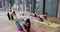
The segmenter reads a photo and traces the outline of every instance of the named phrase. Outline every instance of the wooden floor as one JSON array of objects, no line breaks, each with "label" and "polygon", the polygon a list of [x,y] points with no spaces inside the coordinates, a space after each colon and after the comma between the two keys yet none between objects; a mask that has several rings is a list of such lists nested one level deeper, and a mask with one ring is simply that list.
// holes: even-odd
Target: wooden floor
[{"label": "wooden floor", "polygon": [[[56,28],[53,28],[46,25],[42,24],[41,23],[32,21],[31,24],[32,22],[32,27],[38,32],[60,32],[60,27]],[[34,17],[33,20],[35,19]]]},{"label": "wooden floor", "polygon": [[[35,17],[30,17],[31,21],[31,25],[33,29],[37,32],[60,32],[60,27],[56,28],[52,28],[46,25],[42,24],[38,22],[32,21],[36,19]],[[14,24],[10,24],[8,20],[7,16],[0,16],[0,32],[18,32],[18,31],[15,27],[17,26]],[[57,21],[58,24],[60,22],[56,20],[55,20],[53,21]],[[52,18],[51,19],[52,21]]]}]

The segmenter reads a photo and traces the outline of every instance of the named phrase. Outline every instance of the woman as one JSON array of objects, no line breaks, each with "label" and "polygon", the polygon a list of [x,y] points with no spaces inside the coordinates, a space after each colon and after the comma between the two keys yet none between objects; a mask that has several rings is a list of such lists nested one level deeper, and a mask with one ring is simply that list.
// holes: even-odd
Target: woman
[{"label": "woman", "polygon": [[14,20],[13,16],[15,16],[17,18],[15,11],[7,13],[8,18],[10,21]]},{"label": "woman", "polygon": [[44,13],[44,14],[37,17],[40,18],[41,21],[43,21],[47,19],[47,13]]},{"label": "woman", "polygon": [[32,31],[31,26],[30,19],[28,19],[24,22],[26,23],[20,26],[22,29],[20,29],[20,32],[23,32],[21,31],[26,32],[33,32],[33,29]]},{"label": "woman", "polygon": [[30,19],[27,19],[25,22],[24,26],[27,32],[30,32],[30,26],[31,28],[30,24],[31,26]]},{"label": "woman", "polygon": [[39,11],[35,12],[35,17],[37,17],[41,14],[38,12]]}]

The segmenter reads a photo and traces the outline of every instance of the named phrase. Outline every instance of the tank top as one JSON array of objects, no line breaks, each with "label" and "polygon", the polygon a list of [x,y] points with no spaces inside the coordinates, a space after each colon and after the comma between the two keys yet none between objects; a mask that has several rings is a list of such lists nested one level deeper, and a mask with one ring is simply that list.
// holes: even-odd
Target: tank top
[{"label": "tank top", "polygon": [[11,13],[13,12],[9,12],[9,15],[13,14]]}]

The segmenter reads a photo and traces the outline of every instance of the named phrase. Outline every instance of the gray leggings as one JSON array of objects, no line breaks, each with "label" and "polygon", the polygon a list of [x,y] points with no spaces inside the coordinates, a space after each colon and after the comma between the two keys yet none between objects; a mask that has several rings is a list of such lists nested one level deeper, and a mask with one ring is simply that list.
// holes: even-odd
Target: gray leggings
[{"label": "gray leggings", "polygon": [[16,25],[17,25],[19,31],[22,31],[23,30],[19,23],[17,22],[19,21],[16,21]]}]

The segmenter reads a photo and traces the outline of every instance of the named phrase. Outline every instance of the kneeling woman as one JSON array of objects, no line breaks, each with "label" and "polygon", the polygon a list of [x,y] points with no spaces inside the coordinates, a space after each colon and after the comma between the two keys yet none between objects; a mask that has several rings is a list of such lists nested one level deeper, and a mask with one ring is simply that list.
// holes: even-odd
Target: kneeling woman
[{"label": "kneeling woman", "polygon": [[26,23],[22,25],[24,26],[21,26],[24,32],[33,32],[33,29],[32,31],[31,26],[30,19],[28,19],[24,22]]},{"label": "kneeling woman", "polygon": [[12,12],[7,13],[8,19],[12,21],[14,18],[13,17],[14,15],[17,19],[15,11],[14,11]]}]

